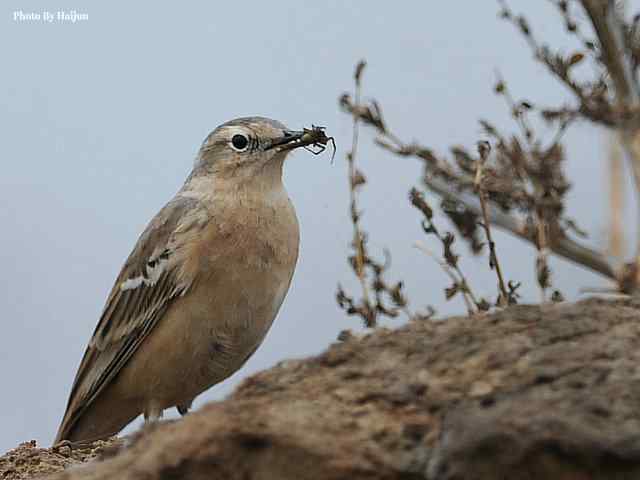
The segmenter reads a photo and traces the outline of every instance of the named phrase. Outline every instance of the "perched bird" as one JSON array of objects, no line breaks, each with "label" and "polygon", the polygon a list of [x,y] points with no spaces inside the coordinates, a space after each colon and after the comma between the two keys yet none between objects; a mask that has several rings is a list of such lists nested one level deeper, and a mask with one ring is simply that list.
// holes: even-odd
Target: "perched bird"
[{"label": "perched bird", "polygon": [[116,280],[77,372],[65,412],[54,443],[65,440],[75,443],[84,443],[114,435],[142,412],[146,419],[158,419],[166,408],[176,406],[183,415],[197,395],[228,377],[240,368],[261,344],[287,293],[298,257],[299,229],[295,211],[282,182],[283,163],[290,150],[305,145],[301,140],[305,132],[293,132],[277,121],[260,117],[246,117],[224,123],[207,136],[198,153],[193,170],[180,190],[151,221],[142,234]]}]

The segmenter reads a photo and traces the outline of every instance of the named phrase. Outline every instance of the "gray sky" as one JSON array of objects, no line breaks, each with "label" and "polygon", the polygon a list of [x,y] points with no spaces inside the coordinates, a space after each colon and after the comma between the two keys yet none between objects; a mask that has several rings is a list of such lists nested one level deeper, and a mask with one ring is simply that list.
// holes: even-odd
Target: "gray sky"
[{"label": "gray sky", "polygon": [[[117,273],[145,224],[182,184],[203,137],[220,123],[242,115],[272,116],[293,128],[324,124],[339,146],[335,163],[298,151],[286,165],[285,182],[297,209],[301,227],[301,253],[293,284],[281,311],[265,342],[242,371],[198,398],[196,405],[226,395],[244,376],[284,359],[317,353],[333,341],[341,329],[359,326],[336,308],[334,297],[337,282],[355,286],[345,261],[351,232],[348,221],[345,152],[350,147],[351,120],[337,110],[337,97],[352,86],[352,70],[359,58],[366,57],[365,93],[381,101],[388,122],[405,140],[417,139],[443,153],[452,143],[472,146],[480,137],[479,116],[512,129],[504,104],[490,92],[498,67],[516,95],[550,105],[568,97],[535,62],[512,27],[496,19],[497,6],[493,1],[369,2],[183,2],[169,6],[151,2],[20,2],[8,0],[0,8],[0,50],[3,65],[0,80],[0,309],[0,375],[4,380],[0,402],[0,452],[30,438],[48,446],[60,421],[76,368]],[[420,167],[414,160],[394,158],[372,146],[369,132],[361,136],[360,162],[370,181],[363,195],[364,219],[374,253],[387,246],[394,254],[390,279],[404,278],[414,308],[433,303],[441,314],[462,312],[460,300],[445,304],[442,290],[448,280],[438,268],[410,245],[421,236],[418,215],[407,203],[407,190],[419,181]],[[604,243],[605,181],[603,132],[584,124],[566,135],[574,187],[568,211],[592,234],[592,245]],[[504,235],[497,235],[498,249],[508,278],[524,282],[525,301],[537,301],[530,248]],[[548,3],[514,0],[511,6],[528,12],[538,35],[570,52],[573,47]],[[552,261],[555,283],[572,299],[580,287],[605,285],[598,277],[561,261]],[[90,17],[81,23],[14,22],[13,11],[38,12],[74,9]],[[479,294],[495,295],[495,281],[484,260],[471,260],[462,246],[463,266]]]}]

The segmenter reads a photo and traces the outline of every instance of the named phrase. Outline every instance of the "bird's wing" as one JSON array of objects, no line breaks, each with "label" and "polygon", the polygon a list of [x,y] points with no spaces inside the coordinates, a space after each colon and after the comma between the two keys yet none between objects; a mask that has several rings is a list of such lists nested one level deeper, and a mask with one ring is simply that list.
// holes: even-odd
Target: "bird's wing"
[{"label": "bird's wing", "polygon": [[196,274],[186,266],[185,244],[197,237],[208,221],[207,211],[196,199],[178,196],[164,207],[145,229],[122,269],[108,298],[100,319],[87,348],[76,375],[63,419],[56,438],[56,442],[64,439],[87,408],[113,380],[151,331],[175,299],[186,294],[195,280]]}]

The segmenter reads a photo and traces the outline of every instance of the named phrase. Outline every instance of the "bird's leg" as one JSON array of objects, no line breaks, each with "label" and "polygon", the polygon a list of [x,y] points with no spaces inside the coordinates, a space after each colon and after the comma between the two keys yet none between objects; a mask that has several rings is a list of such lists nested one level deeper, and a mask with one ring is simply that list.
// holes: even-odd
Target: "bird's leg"
[{"label": "bird's leg", "polygon": [[154,423],[160,420],[163,416],[163,409],[158,407],[153,406],[145,410],[144,415],[145,424]]},{"label": "bird's leg", "polygon": [[176,409],[177,409],[181,416],[185,416],[189,411],[192,405],[193,399],[192,399],[187,402],[180,404],[176,405]]}]

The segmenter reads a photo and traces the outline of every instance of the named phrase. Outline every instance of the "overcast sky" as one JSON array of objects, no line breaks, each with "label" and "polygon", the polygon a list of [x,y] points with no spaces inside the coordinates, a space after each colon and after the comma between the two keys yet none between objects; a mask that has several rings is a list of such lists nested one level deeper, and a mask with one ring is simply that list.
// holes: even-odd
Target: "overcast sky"
[{"label": "overcast sky", "polygon": [[[567,100],[567,93],[538,66],[512,27],[497,19],[494,1],[402,2],[285,1],[265,2],[185,2],[163,5],[157,2],[91,1],[21,2],[9,0],[0,5],[0,163],[0,379],[0,452],[33,438],[48,446],[57,429],[79,361],[117,273],[145,224],[182,184],[202,139],[217,125],[238,116],[259,115],[275,118],[296,129],[313,124],[326,126],[338,145],[336,160],[299,151],[286,164],[285,181],[301,222],[301,252],[293,284],[277,319],[263,345],[238,374],[199,397],[195,405],[224,396],[246,375],[286,359],[321,352],[345,328],[358,328],[358,321],[339,312],[334,297],[337,282],[355,286],[345,260],[351,233],[344,153],[350,147],[351,120],[337,109],[337,96],[352,88],[352,68],[361,57],[369,61],[364,80],[365,95],[379,99],[389,124],[406,140],[418,139],[442,154],[452,144],[471,146],[482,136],[476,120],[481,117],[512,130],[503,102],[490,92],[498,68],[516,95],[549,105]],[[432,261],[410,247],[421,235],[417,213],[407,204],[407,190],[419,181],[420,166],[412,159],[397,159],[375,148],[367,131],[362,134],[359,160],[370,181],[363,194],[364,226],[370,232],[372,252],[389,247],[394,255],[389,280],[404,278],[414,309],[432,303],[442,315],[464,311],[459,299],[445,304],[442,290],[448,280]],[[573,189],[568,212],[593,234],[589,242],[596,246],[605,243],[605,133],[583,124],[566,135]],[[508,278],[523,282],[524,301],[538,301],[531,248],[499,233],[497,246]],[[527,12],[538,35],[569,53],[573,48],[549,2],[512,0],[513,9]],[[607,285],[600,278],[562,261],[552,261],[554,283],[572,300],[582,287]],[[495,279],[486,267],[486,259],[472,260],[460,244],[464,267],[480,295],[495,295]],[[89,15],[77,23],[14,20],[14,12],[73,11]]]}]

